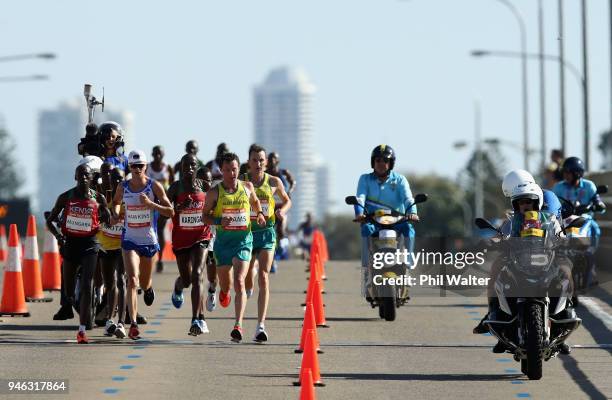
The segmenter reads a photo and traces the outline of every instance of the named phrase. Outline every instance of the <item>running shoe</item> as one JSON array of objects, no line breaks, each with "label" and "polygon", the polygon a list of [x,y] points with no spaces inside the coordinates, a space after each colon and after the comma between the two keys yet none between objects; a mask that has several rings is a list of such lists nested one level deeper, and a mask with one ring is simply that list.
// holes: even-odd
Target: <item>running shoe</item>
[{"label": "running shoe", "polygon": [[163,271],[164,265],[162,261],[157,261],[156,266],[156,272],[158,273],[162,273]]},{"label": "running shoe", "polygon": [[242,330],[240,325],[235,325],[233,329],[230,334],[231,338],[232,341],[238,343],[241,341],[242,341]]},{"label": "running shoe", "polygon": [[274,273],[273,274],[277,272],[277,265],[276,261],[273,261],[272,265],[271,266],[270,273]]},{"label": "running shoe", "polygon": [[144,294],[143,297],[144,301],[147,306],[151,306],[153,304],[155,297],[155,292],[152,286],[148,289],[144,290]]},{"label": "running shoe", "polygon": [[72,319],[74,318],[74,314],[71,306],[61,306],[57,313],[53,316],[53,320],[63,320]]},{"label": "running shoe", "polygon": [[258,326],[255,333],[254,340],[255,341],[259,343],[262,343],[267,341],[268,340],[268,336],[266,331],[264,325],[258,325]]},{"label": "running shoe", "polygon": [[129,329],[128,337],[133,340],[135,340],[140,339],[138,326],[133,324],[132,324]]},{"label": "running shoe", "polygon": [[114,332],[114,334],[118,339],[122,339],[126,337],[126,331],[124,326],[122,323],[118,323]]},{"label": "running shoe", "polygon": [[180,309],[183,304],[184,300],[183,290],[179,291],[173,290],[173,292],[171,298],[173,304],[175,308]]},{"label": "running shoe", "polygon": [[87,344],[89,343],[89,339],[87,337],[85,332],[83,331],[79,331],[77,334],[77,343],[80,344]]},{"label": "running shoe", "polygon": [[137,316],[136,321],[138,325],[148,324],[148,320],[143,316],[138,313],[137,312]]},{"label": "running shoe", "polygon": [[208,291],[208,294],[206,302],[206,308],[208,312],[211,312],[215,310],[217,305],[216,295],[216,291]]},{"label": "running shoe", "polygon": [[206,321],[203,319],[198,319],[198,322],[200,326],[201,331],[203,334],[210,333],[209,329],[208,328]]},{"label": "running shoe", "polygon": [[219,301],[222,307],[226,308],[227,307],[228,307],[231,301],[231,295],[229,292],[227,293],[220,291],[219,297]]},{"label": "running shoe", "polygon": [[253,289],[251,288],[252,289],[248,289],[244,292],[246,292],[246,295],[247,299],[251,298],[253,293]]},{"label": "running shoe", "polygon": [[203,333],[202,332],[202,331],[199,323],[197,319],[193,319],[195,320],[192,320],[190,328],[188,334],[192,336],[197,336]]},{"label": "running shoe", "polygon": [[117,327],[117,325],[110,319],[106,321],[104,333],[105,336],[112,336],[114,333]]}]

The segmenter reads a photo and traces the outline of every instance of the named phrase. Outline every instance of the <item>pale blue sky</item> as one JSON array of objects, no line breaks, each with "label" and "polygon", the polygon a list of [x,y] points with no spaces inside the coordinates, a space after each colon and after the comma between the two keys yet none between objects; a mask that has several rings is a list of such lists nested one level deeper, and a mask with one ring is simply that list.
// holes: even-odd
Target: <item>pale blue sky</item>
[{"label": "pale blue sky", "polygon": [[[17,137],[18,156],[27,173],[26,193],[35,192],[35,145],[37,110],[54,107],[62,100],[82,96],[82,83],[92,83],[98,90],[105,85],[108,105],[129,109],[135,114],[134,131],[137,146],[149,150],[154,144],[164,144],[170,161],[178,160],[186,140],[195,137],[201,142],[201,158],[210,159],[218,142],[225,141],[243,156],[252,139],[252,87],[264,78],[269,69],[280,65],[302,66],[318,89],[315,100],[315,130],[318,153],[335,166],[335,197],[339,200],[353,192],[358,175],[368,169],[370,149],[383,141],[393,146],[398,154],[398,169],[421,173],[428,172],[454,177],[467,160],[468,152],[452,150],[451,142],[473,137],[473,101],[480,99],[483,116],[483,134],[521,142],[520,61],[509,59],[472,59],[468,52],[475,48],[518,50],[518,30],[512,14],[496,0],[330,0],[186,1],[163,2],[123,1],[87,2],[73,0],[4,2],[0,8],[0,55],[53,51],[59,58],[50,62],[36,60],[0,63],[0,76],[37,73],[50,74],[51,81],[0,85],[0,110],[11,133]],[[593,166],[599,166],[601,158],[596,148],[600,133],[610,125],[609,37],[608,0],[589,0],[590,88]],[[570,149],[582,156],[580,89],[574,77],[566,73],[567,118]],[[546,66],[548,146],[559,146],[558,66],[551,62]],[[579,1],[565,0],[566,58],[581,69]],[[539,97],[538,64],[534,60],[529,67],[531,145],[539,146]],[[537,51],[537,2],[533,0],[512,0],[527,20],[529,51]],[[557,54],[557,0],[545,0],[546,53]],[[509,167],[520,167],[523,159],[515,149],[505,149]]]}]

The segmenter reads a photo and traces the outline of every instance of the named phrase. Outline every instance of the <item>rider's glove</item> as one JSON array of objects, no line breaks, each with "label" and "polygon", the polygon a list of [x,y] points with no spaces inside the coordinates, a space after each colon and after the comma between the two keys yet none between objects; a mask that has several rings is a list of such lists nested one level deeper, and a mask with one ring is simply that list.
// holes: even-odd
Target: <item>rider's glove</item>
[{"label": "rider's glove", "polygon": [[603,211],[606,209],[606,205],[601,201],[598,201],[594,204],[593,209],[594,211],[599,212],[599,211]]}]

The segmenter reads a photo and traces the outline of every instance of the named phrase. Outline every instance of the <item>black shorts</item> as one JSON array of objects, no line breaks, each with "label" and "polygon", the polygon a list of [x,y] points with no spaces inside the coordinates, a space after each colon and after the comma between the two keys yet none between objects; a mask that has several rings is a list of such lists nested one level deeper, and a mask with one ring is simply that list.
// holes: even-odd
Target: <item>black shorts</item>
[{"label": "black shorts", "polygon": [[100,245],[95,236],[88,237],[78,237],[66,236],[66,240],[60,251],[60,253],[64,259],[74,263],[79,263],[84,255],[99,253]]},{"label": "black shorts", "polygon": [[193,249],[200,248],[207,249],[209,245],[209,240],[205,240],[203,241],[197,242],[191,246],[186,248],[178,249],[172,249],[175,256],[186,254],[190,253]]}]

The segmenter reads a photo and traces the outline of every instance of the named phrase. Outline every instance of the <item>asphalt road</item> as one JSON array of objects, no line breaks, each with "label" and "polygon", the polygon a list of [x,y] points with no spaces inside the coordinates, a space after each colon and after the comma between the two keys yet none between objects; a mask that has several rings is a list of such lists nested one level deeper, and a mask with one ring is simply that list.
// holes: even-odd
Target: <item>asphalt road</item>
[{"label": "asphalt road", "polygon": [[[300,390],[292,385],[299,371],[300,356],[293,353],[300,336],[306,278],[303,261],[284,262],[272,279],[272,297],[267,327],[271,341],[264,345],[251,342],[256,323],[256,300],[249,301],[245,326],[246,340],[240,344],[231,343],[228,336],[233,324],[233,307],[219,308],[206,317],[211,333],[195,338],[187,335],[190,313],[189,297],[179,311],[170,304],[170,291],[177,272],[174,264],[167,264],[164,273],[153,275],[157,297],[152,307],[141,306],[142,313],[149,317],[149,324],[141,327],[143,339],[137,342],[103,337],[101,327],[89,332],[91,345],[77,345],[75,339],[77,321],[51,321],[59,305],[57,292],[52,303],[29,303],[31,318],[0,318],[0,379],[40,380],[61,379],[69,381],[69,393],[50,395],[0,395],[0,398],[72,399],[95,398],[147,399],[192,398],[219,399],[297,399]],[[612,313],[610,288],[599,289],[587,308],[581,305],[577,311],[585,323],[569,340],[574,347],[571,356],[562,356],[545,363],[542,381],[529,381],[520,374],[520,366],[507,354],[491,354],[492,336],[472,335],[471,330],[486,310],[484,297],[415,295],[408,306],[401,308],[395,322],[383,322],[359,295],[358,262],[329,262],[327,268],[325,304],[329,328],[318,329],[323,353],[318,357],[325,387],[316,389],[318,399],[513,399],[518,398],[555,399],[612,398],[612,337],[610,319]]]}]

